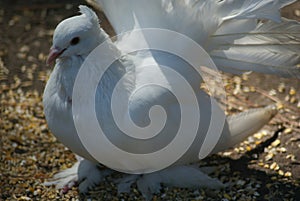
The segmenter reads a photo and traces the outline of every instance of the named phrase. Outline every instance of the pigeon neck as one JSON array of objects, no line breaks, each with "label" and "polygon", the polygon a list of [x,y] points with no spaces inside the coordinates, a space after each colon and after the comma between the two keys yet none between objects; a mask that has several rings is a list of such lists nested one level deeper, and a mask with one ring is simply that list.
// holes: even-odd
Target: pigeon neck
[{"label": "pigeon neck", "polygon": [[[112,94],[111,94],[115,89],[116,85],[118,85],[119,93],[129,94],[133,87],[135,82],[133,70],[134,72],[134,65],[129,56],[122,55],[122,53],[116,45],[101,28],[100,40],[100,47],[96,47],[95,51],[95,55],[99,55],[97,64],[100,65],[97,67],[104,71],[103,75],[100,80],[98,86],[103,96],[110,98]],[[94,57],[92,52],[92,57]]]},{"label": "pigeon neck", "polygon": [[130,59],[126,58],[126,56],[125,56],[120,59],[116,60],[109,68],[107,68],[100,81],[98,86],[99,90],[96,90],[101,93],[101,100],[108,100],[105,102],[109,103],[111,99],[113,93],[117,93],[119,97],[123,97],[123,99],[128,99],[130,94],[134,87],[135,78],[134,73],[134,69],[133,64],[132,64]]}]

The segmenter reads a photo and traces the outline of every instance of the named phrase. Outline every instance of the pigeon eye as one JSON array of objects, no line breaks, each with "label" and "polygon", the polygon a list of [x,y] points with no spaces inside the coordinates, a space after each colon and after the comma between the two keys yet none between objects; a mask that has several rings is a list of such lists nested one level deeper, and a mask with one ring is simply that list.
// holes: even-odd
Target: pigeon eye
[{"label": "pigeon eye", "polygon": [[79,43],[80,39],[79,37],[74,37],[70,42],[71,45],[75,45]]}]

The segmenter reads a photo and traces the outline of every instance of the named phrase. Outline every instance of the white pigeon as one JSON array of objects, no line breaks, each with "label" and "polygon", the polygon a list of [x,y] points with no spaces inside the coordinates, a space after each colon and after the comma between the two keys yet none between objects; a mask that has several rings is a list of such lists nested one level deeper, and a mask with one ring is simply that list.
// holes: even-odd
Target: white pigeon
[{"label": "white pigeon", "polygon": [[[298,22],[281,18],[279,12],[280,8],[295,1],[257,0],[233,0],[213,1],[207,0],[197,1],[163,0],[159,1],[133,0],[129,1],[119,0],[102,1],[98,1],[117,34],[141,28],[160,28],[172,30],[188,36],[202,46],[209,54],[217,66],[222,70],[234,73],[253,71],[276,74],[280,76],[295,76],[299,77],[300,73],[296,65],[300,63],[300,27]],[[69,18],[63,21],[56,27],[53,38],[53,45],[50,51],[47,63],[52,63],[56,58],[56,64],[44,91],[43,101],[45,114],[48,125],[53,134],[66,146],[75,153],[84,158],[77,163],[73,168],[57,175],[56,180],[46,184],[55,184],[60,187],[75,179],[79,179],[79,191],[84,192],[101,181],[108,172],[99,172],[98,163],[83,145],[77,133],[74,123],[72,111],[72,96],[74,83],[78,72],[87,56],[99,45],[105,41],[114,49],[122,53],[131,48],[138,45],[139,41],[129,33],[117,38],[117,42],[112,42],[104,31],[100,28],[98,18],[92,10],[85,6],[79,6],[81,15]],[[193,73],[188,64],[169,54],[157,51],[144,51],[124,57],[113,64],[111,71],[107,71],[97,88],[96,101],[97,118],[103,125],[104,129],[119,146],[129,149],[133,146],[136,151],[142,152],[146,145],[135,142],[126,142],[127,138],[119,138],[118,132],[109,115],[111,93],[117,81],[124,76],[125,82],[122,93],[130,97],[130,111],[135,123],[139,125],[145,125],[149,124],[148,112],[150,107],[157,104],[162,105],[168,115],[170,126],[161,133],[168,137],[175,131],[178,120],[178,103],[173,101],[173,97],[164,90],[148,89],[141,92],[137,91],[145,82],[160,82],[168,88],[177,87],[177,83],[163,79],[164,74],[159,65],[168,65],[179,71],[183,76],[192,78],[191,85],[196,89],[203,79]],[[139,188],[145,197],[150,198],[152,194],[158,192],[161,183],[172,186],[220,188],[224,186],[217,180],[209,177],[196,168],[184,165],[198,161],[199,150],[209,125],[212,114],[211,105],[215,104],[214,114],[225,118],[225,114],[210,98],[207,94],[199,89],[194,91],[199,102],[197,106],[186,100],[187,107],[192,110],[196,106],[200,108],[201,119],[196,139],[190,148],[173,166],[157,172],[146,174],[142,177],[134,174],[119,181],[119,191],[128,191],[131,184],[136,181]],[[243,113],[227,117],[220,139],[210,154],[216,153],[233,146],[257,131],[277,113],[273,106],[259,109],[253,109]],[[150,68],[144,68],[149,62]]]}]

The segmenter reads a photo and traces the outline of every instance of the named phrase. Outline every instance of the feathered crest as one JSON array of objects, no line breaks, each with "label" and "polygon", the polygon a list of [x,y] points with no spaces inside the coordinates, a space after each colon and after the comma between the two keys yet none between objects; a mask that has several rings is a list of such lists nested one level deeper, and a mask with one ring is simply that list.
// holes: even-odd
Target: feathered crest
[{"label": "feathered crest", "polygon": [[93,24],[99,24],[99,20],[98,17],[94,11],[88,7],[84,5],[80,5],[79,7],[79,11],[80,13],[85,15]]}]

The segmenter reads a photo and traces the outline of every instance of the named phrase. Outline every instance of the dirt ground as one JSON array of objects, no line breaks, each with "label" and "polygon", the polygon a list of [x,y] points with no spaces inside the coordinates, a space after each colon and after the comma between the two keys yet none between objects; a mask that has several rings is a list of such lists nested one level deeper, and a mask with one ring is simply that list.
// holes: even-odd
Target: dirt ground
[{"label": "dirt ground", "polygon": [[[45,60],[51,45],[53,30],[60,21],[77,13],[79,4],[87,4],[83,1],[59,0],[29,0],[25,1],[17,0],[6,1],[0,1],[0,88],[1,104],[0,123],[1,149],[0,178],[0,200],[74,200],[90,198],[94,200],[143,200],[140,194],[133,185],[131,193],[118,195],[116,186],[110,182],[109,178],[85,196],[79,195],[76,187],[64,195],[53,187],[45,187],[42,183],[61,170],[71,167],[75,161],[75,156],[59,142],[54,137],[48,129],[44,117],[41,96],[48,77],[53,67],[45,65]],[[252,73],[248,75],[238,76],[224,74],[224,80],[227,84],[227,113],[233,113],[274,103],[282,103],[282,108],[277,116],[259,132],[255,134],[239,145],[231,149],[208,158],[200,162],[198,166],[216,166],[216,171],[210,175],[231,186],[220,191],[197,189],[190,190],[178,188],[163,188],[162,192],[154,197],[154,200],[278,200],[300,200],[300,92],[299,94],[300,80]],[[282,10],[284,17],[300,20],[300,1]],[[102,22],[101,26],[109,33],[113,33],[103,13],[98,13]]]}]

